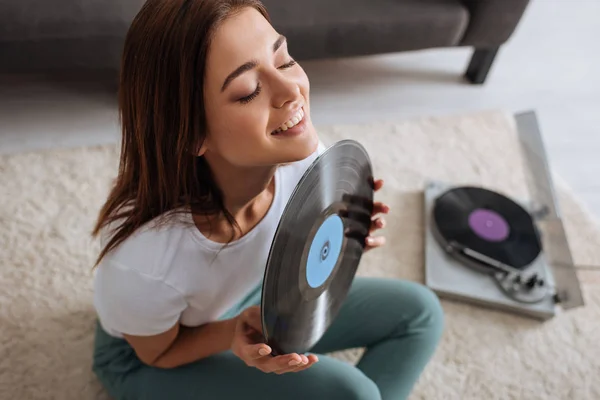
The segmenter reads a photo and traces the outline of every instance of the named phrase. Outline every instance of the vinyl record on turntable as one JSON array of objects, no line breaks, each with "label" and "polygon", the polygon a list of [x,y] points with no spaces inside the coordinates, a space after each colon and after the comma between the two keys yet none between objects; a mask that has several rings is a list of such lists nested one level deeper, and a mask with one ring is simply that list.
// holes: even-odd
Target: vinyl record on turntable
[{"label": "vinyl record on turntable", "polygon": [[272,242],[264,277],[261,304],[263,335],[266,343],[273,349],[273,355],[293,353],[305,353],[320,339],[337,315],[351,285],[364,250],[364,240],[368,236],[373,208],[374,189],[371,162],[364,148],[357,141],[343,140],[330,147],[313,162],[296,187],[285,209]]},{"label": "vinyl record on turntable", "polygon": [[456,243],[492,259],[517,269],[524,269],[537,258],[541,251],[541,243],[533,220],[528,212],[512,200],[496,192],[484,188],[464,186],[451,189],[444,193],[436,199],[433,210],[433,219],[435,227],[445,243]]}]

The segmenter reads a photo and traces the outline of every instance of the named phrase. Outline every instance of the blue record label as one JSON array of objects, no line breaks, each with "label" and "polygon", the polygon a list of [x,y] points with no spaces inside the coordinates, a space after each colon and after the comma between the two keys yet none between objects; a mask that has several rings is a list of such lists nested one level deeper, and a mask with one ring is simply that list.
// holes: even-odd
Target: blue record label
[{"label": "blue record label", "polygon": [[343,222],[338,215],[331,215],[322,223],[314,237],[310,247],[307,259],[306,272],[307,283],[313,288],[319,287],[327,280],[334,268],[338,260],[342,248],[344,233],[344,227]]}]

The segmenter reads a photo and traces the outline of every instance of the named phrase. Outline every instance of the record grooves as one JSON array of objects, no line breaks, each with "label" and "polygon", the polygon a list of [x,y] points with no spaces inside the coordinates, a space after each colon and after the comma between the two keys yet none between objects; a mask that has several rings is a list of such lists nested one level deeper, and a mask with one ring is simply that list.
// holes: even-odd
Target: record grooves
[{"label": "record grooves", "polygon": [[272,242],[264,278],[261,305],[264,341],[271,346],[274,354],[305,353],[320,339],[337,315],[353,280],[364,249],[364,240],[368,234],[373,206],[373,180],[371,162],[364,148],[355,141],[343,140],[330,147],[312,163],[296,187],[285,209]]}]

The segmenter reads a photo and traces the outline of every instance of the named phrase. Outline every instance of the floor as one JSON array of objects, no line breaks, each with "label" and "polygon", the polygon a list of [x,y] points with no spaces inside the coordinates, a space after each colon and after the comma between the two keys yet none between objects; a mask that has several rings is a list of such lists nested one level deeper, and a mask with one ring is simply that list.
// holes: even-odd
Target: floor
[{"label": "floor", "polygon": [[[477,110],[502,108],[513,111],[536,110],[552,166],[563,176],[583,202],[596,216],[600,217],[600,76],[597,72],[600,64],[600,25],[597,18],[600,13],[600,0],[534,0],[511,40],[501,51],[485,85],[473,86],[465,83],[461,77],[470,55],[469,49],[445,49],[337,60],[307,62],[302,64],[311,79],[312,117],[316,124],[352,123],[468,112]],[[0,77],[0,153],[6,153],[53,147],[72,146],[116,142],[119,133],[112,93],[96,91],[100,83],[81,85],[72,80],[59,85],[40,81],[19,82],[12,77]]]}]

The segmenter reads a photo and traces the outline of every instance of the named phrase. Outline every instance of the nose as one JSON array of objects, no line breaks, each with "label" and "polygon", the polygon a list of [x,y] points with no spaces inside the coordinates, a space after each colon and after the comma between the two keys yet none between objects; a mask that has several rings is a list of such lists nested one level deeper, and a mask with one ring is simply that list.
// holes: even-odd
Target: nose
[{"label": "nose", "polygon": [[294,79],[280,75],[271,80],[272,88],[272,104],[274,108],[280,109],[286,107],[292,108],[301,103],[302,99],[302,95],[300,89],[300,85]]}]

